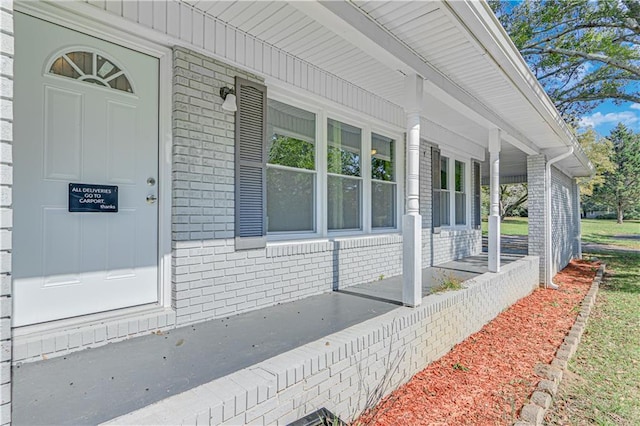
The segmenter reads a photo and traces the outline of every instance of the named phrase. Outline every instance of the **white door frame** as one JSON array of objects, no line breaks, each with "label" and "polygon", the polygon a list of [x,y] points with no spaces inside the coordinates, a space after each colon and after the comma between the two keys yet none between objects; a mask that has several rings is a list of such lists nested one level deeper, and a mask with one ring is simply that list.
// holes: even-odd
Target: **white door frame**
[{"label": "white door frame", "polygon": [[[122,25],[114,25],[114,21],[123,19],[86,4],[77,2],[43,3],[45,2],[19,1],[14,3],[14,10],[25,13],[52,23],[120,45],[159,59],[158,151],[158,271],[158,304],[168,309],[171,305],[171,207],[172,193],[171,189],[172,151],[172,50],[151,39],[134,35],[142,26],[128,23],[127,28]],[[91,321],[91,313],[86,318]]]}]

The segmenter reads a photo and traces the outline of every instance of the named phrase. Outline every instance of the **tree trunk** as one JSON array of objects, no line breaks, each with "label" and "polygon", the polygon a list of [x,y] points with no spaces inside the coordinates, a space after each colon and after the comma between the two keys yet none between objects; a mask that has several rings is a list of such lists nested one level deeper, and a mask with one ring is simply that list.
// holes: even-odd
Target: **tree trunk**
[{"label": "tree trunk", "polygon": [[618,202],[617,207],[617,222],[618,224],[622,224],[623,222],[623,214],[622,203]]}]

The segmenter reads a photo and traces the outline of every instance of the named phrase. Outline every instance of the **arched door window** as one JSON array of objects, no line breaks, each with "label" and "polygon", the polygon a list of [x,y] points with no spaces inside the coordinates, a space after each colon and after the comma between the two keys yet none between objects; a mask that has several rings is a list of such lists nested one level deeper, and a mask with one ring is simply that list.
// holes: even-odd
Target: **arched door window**
[{"label": "arched door window", "polygon": [[49,73],[66,77],[130,93],[134,93],[132,86],[124,72],[110,60],[95,52],[79,51],[72,51],[63,54],[54,60],[49,70]]}]

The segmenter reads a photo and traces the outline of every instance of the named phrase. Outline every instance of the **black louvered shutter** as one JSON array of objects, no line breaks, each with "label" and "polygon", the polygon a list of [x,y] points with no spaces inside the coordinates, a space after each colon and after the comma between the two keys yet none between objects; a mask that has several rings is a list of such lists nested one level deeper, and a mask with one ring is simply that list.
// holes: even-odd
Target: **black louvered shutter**
[{"label": "black louvered shutter", "polygon": [[434,233],[439,233],[441,224],[440,212],[441,200],[441,159],[440,150],[432,146],[431,151],[431,159],[432,181],[432,228]]},{"label": "black louvered shutter", "polygon": [[235,223],[236,249],[244,249],[266,247],[266,151],[265,147],[266,137],[266,86],[237,77],[235,81],[236,89],[237,105],[235,131],[236,146],[235,155],[236,170],[235,177],[236,194],[235,207]]},{"label": "black louvered shutter", "polygon": [[480,162],[473,162],[473,177],[474,181],[473,190],[473,198],[474,214],[473,225],[475,229],[481,229],[481,187]]}]

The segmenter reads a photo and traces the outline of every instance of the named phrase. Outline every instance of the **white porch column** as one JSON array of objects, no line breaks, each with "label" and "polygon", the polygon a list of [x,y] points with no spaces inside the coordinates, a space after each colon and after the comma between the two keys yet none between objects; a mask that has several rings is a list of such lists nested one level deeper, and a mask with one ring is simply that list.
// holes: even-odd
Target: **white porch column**
[{"label": "white porch column", "polygon": [[500,129],[490,129],[489,134],[490,173],[490,214],[488,220],[488,268],[490,272],[500,272],[500,225],[499,202],[499,156],[501,143],[500,140]]},{"label": "white porch column", "polygon": [[415,307],[421,304],[422,296],[422,246],[421,231],[422,219],[419,213],[419,182],[420,114],[423,91],[423,79],[415,73],[406,77],[405,82],[406,110],[407,116],[407,172],[406,205],[407,211],[403,218],[403,305]]}]

